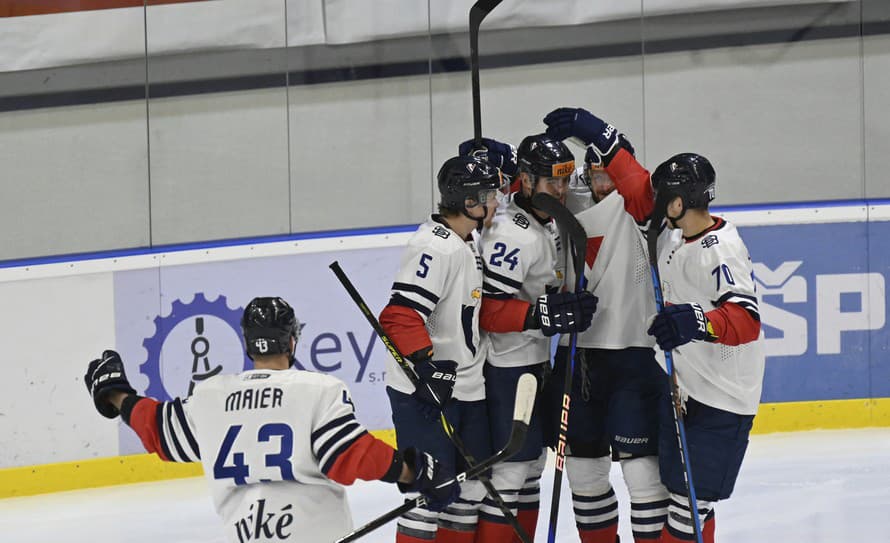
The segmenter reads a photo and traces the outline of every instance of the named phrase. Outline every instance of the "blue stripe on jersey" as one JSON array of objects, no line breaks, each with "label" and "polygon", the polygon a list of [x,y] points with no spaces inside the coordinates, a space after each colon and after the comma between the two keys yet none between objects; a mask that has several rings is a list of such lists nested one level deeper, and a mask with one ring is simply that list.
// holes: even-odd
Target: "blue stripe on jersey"
[{"label": "blue stripe on jersey", "polygon": [[731,298],[735,297],[744,299],[748,300],[756,306],[757,304],[757,299],[755,296],[745,295],[730,291],[722,295],[714,304],[716,307],[720,304],[725,302]]},{"label": "blue stripe on jersey", "polygon": [[521,282],[505,276],[496,273],[492,271],[487,267],[485,267],[483,272],[484,276],[500,282],[519,291],[523,287]]},{"label": "blue stripe on jersey", "polygon": [[338,444],[343,438],[361,427],[357,422],[354,421],[345,425],[332,436],[328,439],[319,447],[316,455],[318,459],[323,459],[331,448]]},{"label": "blue stripe on jersey", "polygon": [[440,298],[431,292],[423,288],[418,285],[399,282],[394,282],[392,286],[392,290],[399,291],[416,293],[432,302],[433,304],[437,304],[439,302]]},{"label": "blue stripe on jersey", "polygon": [[323,425],[319,428],[312,432],[310,438],[314,448],[314,442],[324,434],[332,429],[343,425],[351,421],[355,420],[355,415],[351,413],[332,420]]},{"label": "blue stripe on jersey", "polygon": [[195,459],[200,459],[200,451],[197,441],[193,435],[187,419],[183,410],[181,400],[177,398],[173,403],[173,408],[183,430],[183,433],[191,449],[194,454],[189,456]]},{"label": "blue stripe on jersey", "polygon": [[164,409],[166,430],[168,431],[178,455],[179,455],[179,461],[187,461],[189,458],[178,439],[175,425],[173,419],[173,413],[172,402],[164,402]]},{"label": "blue stripe on jersey", "polygon": [[390,297],[389,305],[403,306],[414,310],[422,314],[426,317],[429,317],[432,312],[432,310],[421,304],[397,293],[395,293]]},{"label": "blue stripe on jersey", "polygon": [[476,350],[472,340],[474,332],[472,328],[473,320],[473,313],[476,309],[475,306],[463,306],[462,309],[461,320],[463,328],[465,343],[468,349],[475,358]]},{"label": "blue stripe on jersey", "polygon": [[360,433],[356,436],[346,441],[334,451],[332,453],[322,467],[322,473],[327,474],[341,454],[347,450],[359,439],[369,433],[365,430]]},{"label": "blue stripe on jersey", "polygon": [[756,321],[760,322],[759,308],[757,304],[757,300],[755,296],[744,295],[732,292],[728,292],[719,298],[713,305],[718,306],[722,304],[728,302],[737,304],[750,314]]},{"label": "blue stripe on jersey", "polygon": [[166,458],[172,461],[176,461],[171,452],[166,442],[164,427],[164,418],[163,413],[164,403],[159,403],[156,407],[155,420],[156,418],[156,426],[159,437],[159,441],[162,450]]}]

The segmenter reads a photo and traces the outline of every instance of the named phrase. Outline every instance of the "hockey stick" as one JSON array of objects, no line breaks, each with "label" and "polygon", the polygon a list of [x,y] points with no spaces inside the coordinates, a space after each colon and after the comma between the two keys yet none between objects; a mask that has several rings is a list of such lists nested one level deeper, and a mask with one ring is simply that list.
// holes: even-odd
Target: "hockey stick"
[{"label": "hockey stick", "polygon": [[[689,506],[692,519],[694,532],[697,543],[703,543],[701,526],[699,518],[691,465],[688,456],[688,449],[684,419],[682,409],[682,401],[679,390],[678,377],[674,368],[672,350],[664,351],[666,373],[670,381],[671,397],[674,416],[676,436],[677,436],[681,462],[683,466]],[[652,277],[656,310],[659,314],[664,308],[663,293],[661,287],[658,265],[657,242],[664,216],[665,205],[656,198],[655,206],[646,235],[651,277]]]},{"label": "hockey stick", "polygon": [[[354,286],[340,266],[338,262],[334,260],[329,266],[366,318],[396,362],[402,369],[415,388],[424,387],[439,405],[444,407],[443,403],[433,388],[419,377],[412,364],[407,361],[389,337]],[[484,470],[478,474],[478,479],[483,485],[489,495],[523,543],[531,543],[531,539],[522,527],[488,477],[483,474]],[[472,468],[477,463],[447,419],[443,410],[440,418],[446,435],[453,444],[468,466]]]},{"label": "hockey stick", "polygon": [[[470,478],[478,476],[495,464],[511,457],[521,449],[524,441],[533,408],[537,387],[537,380],[530,374],[523,374],[517,384],[516,395],[511,433],[505,446],[493,456],[468,469],[451,480],[439,486],[440,488],[456,482],[460,483]],[[418,496],[377,518],[360,528],[337,540],[336,543],[346,543],[355,540],[415,508],[427,504],[425,496]]]},{"label": "hockey stick", "polygon": [[480,89],[478,40],[480,27],[483,20],[502,0],[478,0],[471,8],[469,14],[469,31],[471,66],[471,76],[475,147],[482,150],[481,108]]},{"label": "hockey stick", "polygon": [[[554,197],[545,193],[536,193],[532,199],[532,205],[550,215],[569,237],[574,250],[573,265],[575,277],[574,292],[579,293],[585,289],[584,269],[586,256],[587,238],[585,230],[572,213]],[[554,474],[548,536],[548,543],[554,543],[556,535],[562,479],[564,469],[571,387],[575,363],[577,332],[571,332],[570,337],[570,355],[566,370],[559,423],[559,434],[556,452],[556,468]]]}]

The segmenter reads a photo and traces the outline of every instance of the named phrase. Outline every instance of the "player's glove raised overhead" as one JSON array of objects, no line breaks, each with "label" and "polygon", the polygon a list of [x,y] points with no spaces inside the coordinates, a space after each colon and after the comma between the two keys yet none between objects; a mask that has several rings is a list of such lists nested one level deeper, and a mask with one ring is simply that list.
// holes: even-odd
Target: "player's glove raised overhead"
[{"label": "player's glove raised overhead", "polygon": [[413,395],[419,402],[427,419],[434,420],[438,418],[443,407],[450,401],[455,383],[457,362],[449,360],[432,360],[430,351],[423,350],[412,354],[408,357],[414,364],[414,368],[420,380]]},{"label": "player's glove raised overhead", "polygon": [[441,511],[458,498],[460,493],[460,485],[454,480],[454,475],[450,469],[436,461],[431,455],[411,447],[402,452],[403,461],[414,471],[415,477],[413,483],[397,483],[401,492],[418,492],[427,499],[427,508],[432,511]]},{"label": "player's glove raised overhead", "polygon": [[579,294],[568,292],[541,295],[537,300],[526,317],[526,329],[540,329],[545,336],[549,337],[559,333],[581,332],[589,328],[599,299],[595,295],[586,291]]},{"label": "player's glove raised overhead", "polygon": [[713,334],[713,329],[703,309],[698,303],[669,305],[654,317],[647,334],[654,336],[660,348],[665,351],[672,350],[693,340],[716,341],[717,337]]},{"label": "player's glove raised overhead", "polygon": [[95,406],[99,413],[108,418],[116,418],[119,414],[118,410],[105,399],[110,392],[117,390],[130,394],[136,393],[128,381],[125,373],[124,366],[119,354],[112,350],[105,350],[101,357],[90,362],[84,378],[85,385],[92,396]]},{"label": "player's glove raised overhead", "polygon": [[485,149],[475,149],[475,140],[468,140],[463,142],[459,145],[458,152],[459,156],[479,156],[486,157],[489,163],[497,167],[506,175],[513,177],[518,173],[517,149],[512,145],[488,138],[482,138],[482,143]]},{"label": "player's glove raised overhead", "polygon": [[633,155],[633,149],[627,140],[615,127],[582,108],[559,108],[549,113],[544,119],[544,123],[548,126],[546,132],[549,136],[559,139],[564,139],[573,137],[581,140],[590,149],[584,159],[596,166],[607,167],[620,148],[627,148]]}]

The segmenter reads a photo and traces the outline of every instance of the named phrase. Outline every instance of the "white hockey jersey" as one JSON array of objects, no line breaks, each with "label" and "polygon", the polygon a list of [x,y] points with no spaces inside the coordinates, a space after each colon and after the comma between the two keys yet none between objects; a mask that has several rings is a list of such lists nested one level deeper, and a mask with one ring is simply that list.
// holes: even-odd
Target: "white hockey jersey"
[{"label": "white hockey jersey", "polygon": [[220,375],[198,384],[189,400],[163,403],[158,416],[158,432],[162,449],[172,461],[201,461],[210,485],[215,506],[222,519],[227,540],[239,543],[250,541],[300,543],[332,542],[352,530],[352,520],[344,489],[325,475],[339,455],[367,432],[355,419],[352,401],[345,385],[334,376],[304,371],[280,371],[250,370],[238,375]]},{"label": "white hockey jersey", "polygon": [[[734,302],[759,319],[759,302],[753,278],[753,266],[747,249],[735,227],[721,219],[717,219],[718,225],[694,240],[684,240],[681,229],[664,228],[658,239],[658,262],[664,299],[669,304],[698,303],[707,312],[726,302]],[[681,390],[702,403],[738,414],[755,415],[760,401],[765,362],[762,333],[755,341],[736,346],[697,341],[679,347],[672,352]],[[663,352],[657,349],[657,357],[660,364],[665,365]]]},{"label": "white hockey jersey", "polygon": [[[560,290],[566,272],[559,231],[553,219],[544,225],[515,203],[515,192],[498,211],[491,226],[483,232],[481,244],[484,270],[484,296],[500,299],[516,298],[533,303],[541,295]],[[544,336],[540,330],[527,330],[522,332],[494,333],[487,334],[491,342],[488,358],[489,363],[497,367],[518,367],[541,363],[550,360],[550,338]]]},{"label": "white hockey jersey", "polygon": [[[476,238],[465,242],[455,232],[431,217],[412,236],[402,254],[400,268],[393,283],[391,303],[412,308],[421,316],[432,343],[434,360],[454,360],[457,364],[457,374],[452,398],[465,401],[477,401],[485,398],[483,368],[488,346],[487,338],[480,337],[479,312],[482,296],[483,274]],[[386,385],[407,394],[413,393],[415,389],[403,371],[392,358],[387,359]]]},{"label": "white hockey jersey", "polygon": [[[567,206],[574,214],[586,232],[587,240],[585,271],[587,289],[599,298],[590,328],[578,334],[577,345],[584,348],[621,349],[632,347],[654,347],[654,339],[647,334],[648,320],[655,312],[654,296],[645,238],[634,218],[626,211],[624,198],[617,189],[597,203],[593,202],[589,189],[578,181],[578,171],[573,177],[570,191],[567,196]],[[566,285],[575,285],[573,266],[568,265]],[[559,339],[561,344],[568,345],[568,335]]]}]

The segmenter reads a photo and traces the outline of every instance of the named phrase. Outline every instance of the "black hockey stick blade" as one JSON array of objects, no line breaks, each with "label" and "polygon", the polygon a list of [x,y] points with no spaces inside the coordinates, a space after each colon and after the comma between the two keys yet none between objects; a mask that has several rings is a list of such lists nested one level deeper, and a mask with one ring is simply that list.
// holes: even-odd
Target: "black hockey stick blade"
[{"label": "black hockey stick blade", "polygon": [[477,149],[482,149],[481,108],[479,70],[479,53],[478,42],[480,26],[483,20],[502,0],[478,0],[471,8],[469,12],[469,25],[471,68],[471,78],[475,145]]},{"label": "black hockey stick blade", "polygon": [[584,266],[586,254],[587,238],[585,230],[569,209],[552,196],[545,193],[536,193],[531,200],[533,206],[551,216],[569,237],[575,252],[573,263],[575,275],[575,292],[580,292],[583,278]]},{"label": "black hockey stick blade", "polygon": [[[506,444],[499,452],[457,476],[440,486],[446,486],[456,482],[461,483],[486,471],[492,466],[511,457],[520,451],[524,442],[533,408],[537,389],[537,380],[530,374],[524,374],[519,380],[517,385],[516,398],[511,433]],[[409,500],[354,531],[339,539],[334,543],[346,543],[354,541],[417,507],[426,504],[426,497],[419,496]]]}]

